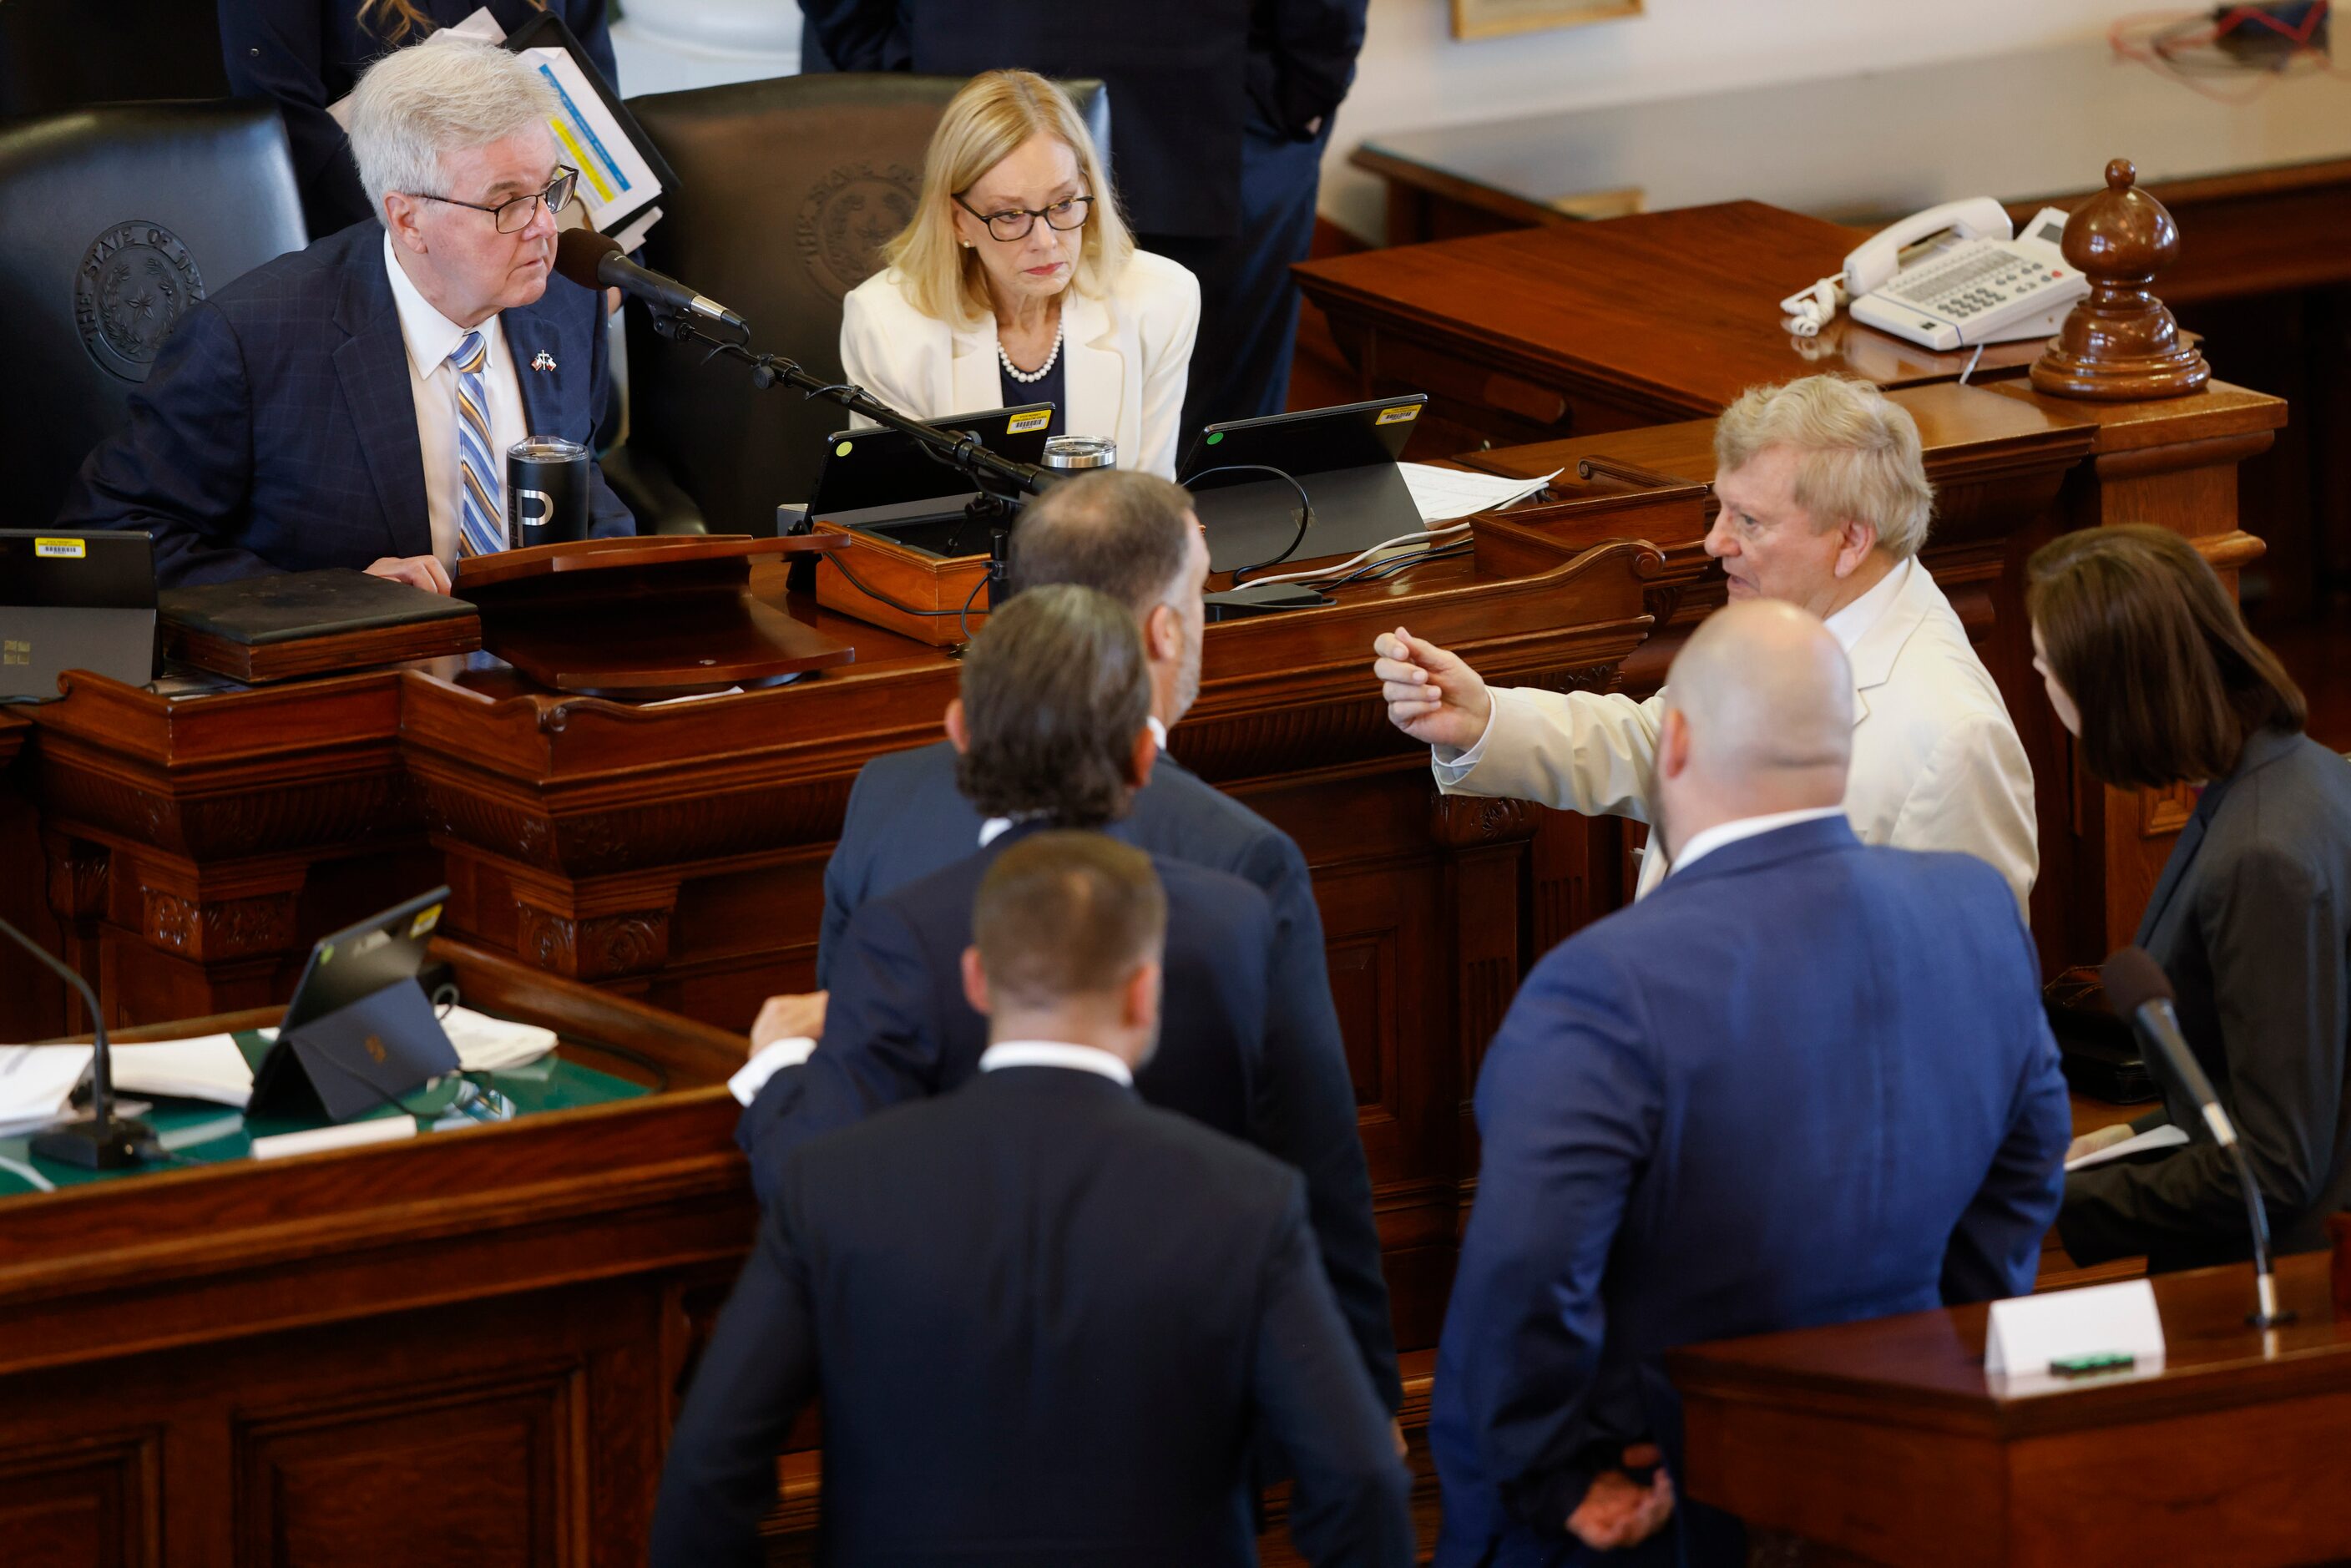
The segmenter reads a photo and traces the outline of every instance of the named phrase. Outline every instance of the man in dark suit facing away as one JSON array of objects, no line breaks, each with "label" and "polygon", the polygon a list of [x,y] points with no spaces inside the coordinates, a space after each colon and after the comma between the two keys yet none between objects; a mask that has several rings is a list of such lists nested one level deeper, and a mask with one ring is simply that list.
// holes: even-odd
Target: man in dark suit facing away
[{"label": "man in dark suit facing away", "polygon": [[824,1406],[820,1562],[993,1568],[1211,1568],[1255,1563],[1249,1451],[1257,1437],[1278,1442],[1295,1468],[1290,1533],[1311,1563],[1402,1568],[1413,1561],[1407,1477],[1316,1260],[1298,1174],[1257,1151],[1139,1100],[1132,1086],[1155,1050],[1183,1047],[1173,1021],[1161,1032],[1162,944],[1170,912],[1145,854],[1097,834],[1042,831],[995,856],[961,920],[974,937],[955,966],[971,1007],[988,1015],[988,1045],[964,1087],[805,1144],[789,1157],[751,1257],[695,1375],[663,1477],[651,1554],[658,1568],[761,1563],[758,1523],[776,1492],[775,1458],[797,1412],[820,1391]]},{"label": "man in dark suit facing away", "polygon": [[1784,602],[1755,601],[1717,611],[1675,659],[1658,753],[1658,789],[1673,871],[1648,898],[1583,930],[1542,958],[1519,993],[1484,1061],[1475,1097],[1483,1162],[1439,1350],[1429,1433],[1445,1493],[1440,1568],[1527,1568],[1588,1561],[1744,1566],[1739,1521],[1694,1505],[1675,1518],[1671,1477],[1681,1466],[1680,1404],[1661,1366],[1666,1349],[1692,1343],[2027,1293],[2060,1193],[2069,1103],[2040,1002],[2036,954],[2003,878],[1972,855],[1864,846],[1841,811],[1852,737],[1853,678],[1838,644],[1818,620]]},{"label": "man in dark suit facing away", "polygon": [[[1250,1139],[1306,1174],[1313,1225],[1338,1298],[1391,1406],[1400,1398],[1368,1172],[1358,1132],[1354,1093],[1331,992],[1322,920],[1304,858],[1288,834],[1186,769],[1165,750],[1167,728],[1179,722],[1199,691],[1207,551],[1186,490],[1155,476],[1113,471],[1065,480],[1024,510],[1010,542],[1009,580],[1019,593],[1058,583],[1090,587],[1126,605],[1136,623],[1149,666],[1150,725],[1160,747],[1123,812],[1106,831],[1160,857],[1227,872],[1257,886],[1270,903],[1273,928],[1268,953],[1269,996]],[[868,761],[853,786],[841,839],[828,865],[819,983],[834,984],[850,920],[866,903],[970,857],[988,820],[958,789],[956,744],[944,740]],[[757,1047],[824,1030],[821,995],[772,998],[751,1031]],[[805,1041],[782,1046],[783,1058],[806,1052]]]},{"label": "man in dark suit facing away", "polygon": [[[188,310],[131,402],[131,422],[90,454],[57,520],[59,527],[146,529],[153,536],[158,580],[166,587],[333,567],[353,568],[445,594],[456,560],[506,545],[506,450],[525,436],[565,437],[593,451],[609,375],[603,309],[597,293],[551,275],[557,216],[578,176],[557,160],[553,92],[523,59],[485,41],[450,37],[394,53],[370,68],[352,97],[351,144],[375,217],[259,267]],[[591,530],[600,537],[634,533],[631,516],[590,460]]]},{"label": "man in dark suit facing away", "polygon": [[[901,1101],[949,1091],[970,1077],[987,1041],[985,1020],[966,1001],[957,972],[973,892],[993,859],[1022,836],[1050,828],[1097,828],[1118,820],[1155,766],[1156,744],[1147,726],[1149,683],[1137,626],[1123,606],[1088,589],[1055,584],[1026,591],[991,616],[963,663],[961,696],[949,711],[964,788],[998,831],[956,863],[864,904],[844,935],[822,1040],[803,1063],[783,1066],[757,1091],[737,1130],[763,1201],[774,1201],[789,1151],[810,1138]],[[1168,857],[1154,857],[1169,904],[1167,1043],[1136,1084],[1145,1100],[1251,1142],[1301,1170],[1310,1191],[1351,1167],[1327,1151],[1309,1166],[1289,1155],[1301,1144],[1291,1103],[1265,1089],[1273,1012],[1272,915],[1263,894],[1239,878]],[[1355,1218],[1342,1200],[1311,1207],[1322,1258],[1370,1374],[1391,1409],[1398,1393],[1385,1292],[1366,1190],[1354,1188],[1362,1223],[1324,1226],[1325,1211]],[[1344,1131],[1360,1174],[1362,1156],[1350,1117]]]}]

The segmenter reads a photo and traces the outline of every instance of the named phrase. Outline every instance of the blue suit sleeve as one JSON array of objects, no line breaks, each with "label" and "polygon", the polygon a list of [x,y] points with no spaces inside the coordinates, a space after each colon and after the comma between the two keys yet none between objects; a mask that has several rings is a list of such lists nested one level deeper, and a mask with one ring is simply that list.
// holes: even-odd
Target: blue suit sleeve
[{"label": "blue suit sleeve", "polygon": [[1664,1099],[1627,988],[1601,956],[1568,946],[1540,966],[1513,1004],[1481,1070],[1474,1104],[1484,1151],[1479,1181],[1446,1321],[1433,1435],[1467,1450],[1438,1458],[1446,1470],[1485,1478],[1507,1511],[1538,1531],[1557,1537],[1592,1480],[1578,1458],[1597,1441],[1626,1442],[1648,1434],[1624,1430],[1602,1354],[1607,1324],[1602,1277],[1635,1179],[1655,1148]]},{"label": "blue suit sleeve", "polygon": [[98,446],[88,458],[57,520],[62,528],[145,529],[153,537],[156,577],[162,587],[235,580],[277,570],[254,552],[223,542],[241,528],[250,505],[254,420],[242,350],[233,328],[216,307],[200,302],[166,339],[149,377],[131,396],[129,423]]},{"label": "blue suit sleeve", "polygon": [[[587,444],[591,453],[603,450],[611,433],[603,429],[603,417],[611,403],[611,373],[609,329],[604,312],[602,290],[592,291],[595,313],[590,329],[590,438]],[[590,536],[594,538],[632,537],[639,531],[632,513],[610,486],[598,462],[590,460]]]},{"label": "blue suit sleeve", "polygon": [[1273,864],[1249,867],[1244,874],[1268,891],[1274,921],[1264,1057],[1253,1113],[1256,1144],[1305,1175],[1312,1227],[1327,1276],[1380,1397],[1392,1412],[1402,1403],[1390,1306],[1353,1082],[1332,996],[1322,927],[1306,864],[1292,841],[1272,834],[1266,841]]},{"label": "blue suit sleeve", "polygon": [[836,71],[869,72],[905,68],[910,64],[905,40],[899,29],[899,0],[801,0],[803,14]]},{"label": "blue suit sleeve", "polygon": [[1259,1324],[1251,1371],[1252,1393],[1262,1428],[1289,1460],[1296,1478],[1288,1523],[1297,1549],[1312,1564],[1344,1563],[1364,1568],[1407,1568],[1416,1559],[1409,1505],[1410,1478],[1392,1447],[1386,1413],[1355,1356],[1307,1227],[1305,1197],[1293,1176],[1288,1204],[1276,1228],[1260,1275]]},{"label": "blue suit sleeve", "polygon": [[732,1564],[753,1568],[767,1562],[758,1526],[776,1494],[776,1458],[797,1415],[814,1392],[817,1364],[807,1271],[785,1214],[769,1214],[696,1369],[675,1429],[662,1478],[652,1532],[650,1561],[657,1568],[700,1568]]},{"label": "blue suit sleeve", "polygon": [[608,0],[570,0],[564,19],[616,97],[623,96],[610,34]]},{"label": "blue suit sleeve", "polygon": [[2007,1134],[1981,1186],[1959,1220],[1947,1249],[1940,1291],[1948,1305],[2003,1299],[2032,1292],[2045,1238],[2056,1218],[2064,1184],[2063,1162],[2071,1135],[2071,1108],[2056,1048],[2046,1021],[2037,1011],[2026,1023],[2033,1036],[2015,1088]]},{"label": "blue suit sleeve", "polygon": [[834,957],[840,950],[852,917],[866,898],[875,830],[867,820],[873,815],[875,765],[871,760],[862,768],[852,784],[845,811],[841,833],[827,863],[823,880],[824,899],[816,963],[816,984],[819,989],[829,989]]},{"label": "blue suit sleeve", "polygon": [[217,12],[225,77],[235,97],[274,100],[287,128],[309,234],[320,238],[371,214],[345,133],[326,110],[330,97],[324,80],[325,42],[321,24],[326,8],[316,0],[218,0]]},{"label": "blue suit sleeve", "polygon": [[849,926],[827,1009],[824,1036],[806,1063],[777,1072],[761,1090],[738,1124],[737,1140],[750,1161],[756,1191],[763,1204],[772,1204],[782,1188],[784,1168],[791,1152],[815,1135],[855,1123],[889,1105],[935,1093],[940,1080],[943,1041],[933,1001],[933,964],[916,935],[887,903],[869,904]]}]

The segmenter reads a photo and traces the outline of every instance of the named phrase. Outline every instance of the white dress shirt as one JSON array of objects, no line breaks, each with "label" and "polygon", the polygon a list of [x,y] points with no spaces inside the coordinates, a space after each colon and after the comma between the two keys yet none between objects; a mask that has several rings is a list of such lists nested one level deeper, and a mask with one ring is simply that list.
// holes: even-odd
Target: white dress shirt
[{"label": "white dress shirt", "polygon": [[1771,813],[1717,824],[1694,834],[1667,870],[1667,875],[1684,871],[1708,852],[1740,841],[1802,822],[1843,816],[1843,807],[1824,807]]},{"label": "white dress shirt", "polygon": [[1043,1066],[1093,1072],[1132,1089],[1134,1074],[1126,1062],[1113,1053],[1096,1047],[1056,1041],[1013,1040],[996,1043],[987,1049],[978,1061],[978,1071],[986,1072],[1007,1068]]},{"label": "white dress shirt", "polygon": [[[2002,698],[1949,603],[1922,562],[1897,562],[1883,580],[1824,622],[1848,655],[1854,680],[1855,732],[1844,810],[1864,843],[1974,853],[2001,873],[2023,909],[2038,870],[2037,831],[2032,771]],[[1432,749],[1434,779],[1443,792],[1520,799],[1580,812],[1650,821],[1655,798],[1655,761],[1667,694],[1638,702],[1620,695],[1494,687],[1490,719],[1477,746],[1455,755]],[[1662,852],[1642,855],[1636,898],[1654,888],[1668,868]]]},{"label": "white dress shirt", "polygon": [[[444,564],[454,564],[459,552],[462,475],[457,455],[457,370],[448,361],[469,330],[451,321],[425,299],[401,265],[389,232],[384,235],[384,256],[405,347],[421,451],[433,551]],[[488,354],[483,371],[488,406],[492,461],[498,465],[497,477],[503,507],[506,450],[528,434],[517,373],[496,315],[480,324]],[[503,535],[504,517],[496,520]]]}]

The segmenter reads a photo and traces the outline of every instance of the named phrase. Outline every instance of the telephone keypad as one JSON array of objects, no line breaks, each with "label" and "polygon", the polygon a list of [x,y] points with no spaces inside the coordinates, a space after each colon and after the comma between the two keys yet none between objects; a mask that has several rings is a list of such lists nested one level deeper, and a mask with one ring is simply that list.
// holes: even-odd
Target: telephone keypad
[{"label": "telephone keypad", "polygon": [[1898,288],[1886,291],[1891,297],[1954,320],[1962,320],[2006,303],[2012,296],[2063,274],[2043,264],[2004,249],[1989,248],[1914,278],[1906,278]]}]

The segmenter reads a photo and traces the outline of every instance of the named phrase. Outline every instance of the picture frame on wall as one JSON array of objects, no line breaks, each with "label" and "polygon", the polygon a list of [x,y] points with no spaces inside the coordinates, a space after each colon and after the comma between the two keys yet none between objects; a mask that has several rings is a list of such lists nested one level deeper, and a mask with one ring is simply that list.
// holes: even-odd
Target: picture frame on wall
[{"label": "picture frame on wall", "polygon": [[1489,38],[1635,16],[1643,13],[1645,0],[1450,0],[1452,36],[1458,39]]}]

